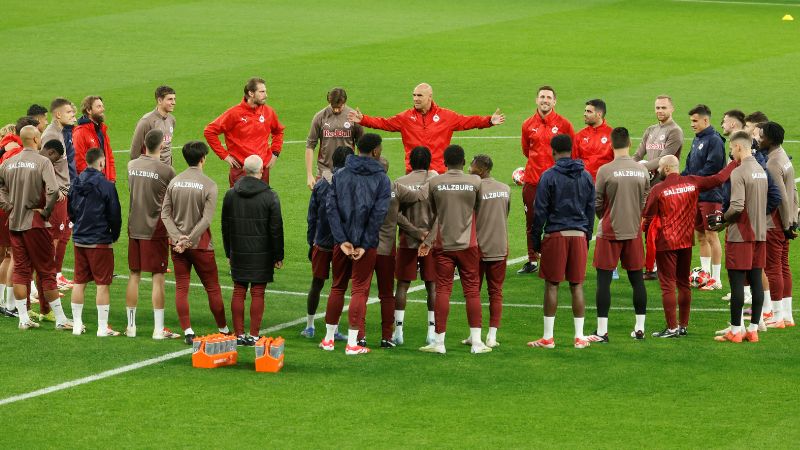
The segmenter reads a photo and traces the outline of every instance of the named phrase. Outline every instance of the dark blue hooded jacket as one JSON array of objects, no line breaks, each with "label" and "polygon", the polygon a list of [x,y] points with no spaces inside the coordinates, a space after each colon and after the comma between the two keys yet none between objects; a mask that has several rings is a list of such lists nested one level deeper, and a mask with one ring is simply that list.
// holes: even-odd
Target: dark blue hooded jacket
[{"label": "dark blue hooded jacket", "polygon": [[538,185],[534,204],[527,207],[534,207],[534,218],[531,231],[535,251],[540,251],[541,245],[542,232],[547,233],[568,230],[578,230],[586,233],[587,243],[591,240],[593,231],[595,190],[592,177],[584,168],[583,161],[566,158],[557,159],[555,166],[545,171],[541,177]]},{"label": "dark blue hooded jacket", "polygon": [[316,183],[312,191],[309,203],[307,218],[308,229],[307,230],[307,241],[310,248],[315,244],[320,247],[326,249],[330,249],[334,246],[333,238],[327,216],[327,200],[331,185],[327,178],[323,175]]},{"label": "dark blue hooded jacket", "polygon": [[328,220],[335,243],[340,244],[348,241],[356,248],[372,249],[377,247],[379,239],[379,231],[387,213],[391,194],[390,181],[382,165],[372,157],[349,155],[346,160],[345,167],[336,172],[332,179],[332,183],[327,201]]},{"label": "dark blue hooded jacket", "polygon": [[[724,140],[720,134],[715,130],[713,126],[709,126],[704,130],[697,134],[692,143],[691,149],[686,160],[686,165],[681,175],[711,176],[716,174],[725,167],[725,147]],[[704,192],[700,192],[698,201],[703,202],[723,203],[723,197],[722,188],[718,187]]]},{"label": "dark blue hooded jacket", "polygon": [[117,192],[114,184],[106,179],[103,173],[89,166],[71,185],[68,195],[68,215],[73,224],[73,241],[77,244],[89,245],[100,244],[110,244],[118,240],[121,228],[121,210]]}]

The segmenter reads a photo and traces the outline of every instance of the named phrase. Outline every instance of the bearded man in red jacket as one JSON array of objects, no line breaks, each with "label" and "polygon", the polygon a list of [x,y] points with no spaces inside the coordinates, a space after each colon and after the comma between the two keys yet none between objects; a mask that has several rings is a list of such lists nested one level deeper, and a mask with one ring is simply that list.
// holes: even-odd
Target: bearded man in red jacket
[{"label": "bearded man in red jacket", "polygon": [[[276,162],[282,148],[284,131],[284,126],[280,123],[274,110],[266,104],[267,92],[264,79],[254,77],[248,80],[244,88],[244,97],[240,103],[230,108],[205,127],[204,136],[208,144],[216,154],[230,166],[229,179],[230,186],[245,175],[242,162],[250,155],[258,155],[264,163],[261,179],[269,184],[269,172]],[[218,135],[225,135],[225,148],[221,142]]]}]

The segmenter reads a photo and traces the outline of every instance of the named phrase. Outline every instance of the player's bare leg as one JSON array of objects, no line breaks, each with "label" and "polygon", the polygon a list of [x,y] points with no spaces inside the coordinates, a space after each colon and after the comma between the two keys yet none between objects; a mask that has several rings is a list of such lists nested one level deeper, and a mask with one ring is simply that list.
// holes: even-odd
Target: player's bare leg
[{"label": "player's bare leg", "polygon": [[131,270],[126,290],[126,305],[127,325],[125,334],[129,337],[136,337],[136,309],[138,304],[139,286],[141,278],[141,272]]},{"label": "player's bare leg", "polygon": [[151,296],[153,308],[154,322],[153,339],[161,340],[164,339],[178,339],[180,335],[172,332],[165,327],[164,318],[165,292],[165,273],[152,273],[152,289]]},{"label": "player's bare leg", "polygon": [[715,283],[713,287],[715,290],[722,289],[721,276],[721,271],[722,249],[718,232],[714,231],[706,231],[706,240],[710,246],[711,266],[711,274],[715,281]]},{"label": "player's bare leg", "polygon": [[559,283],[555,282],[545,281],[545,286],[543,310],[544,314],[544,326],[543,337],[536,341],[528,342],[528,346],[532,347],[551,348],[555,347],[553,336],[553,332],[555,317],[557,309],[558,297],[558,291]]},{"label": "player's bare leg", "polygon": [[8,255],[8,247],[0,247],[0,258],[3,258],[0,262],[0,316],[15,317],[14,312],[16,309],[11,291],[13,291],[13,286],[11,286],[10,278],[8,278],[8,264],[10,264],[10,258]]},{"label": "player's bare leg", "polygon": [[410,286],[410,281],[397,280],[395,294],[395,310],[394,314],[395,322],[395,327],[392,340],[397,345],[401,345],[404,343],[403,330],[404,315],[407,302],[407,293]]},{"label": "player's bare leg", "polygon": [[307,324],[305,329],[301,333],[301,335],[307,338],[313,338],[315,329],[314,320],[319,305],[320,295],[325,283],[325,279],[316,278],[312,278],[311,286],[310,287],[307,298]]},{"label": "player's bare leg", "polygon": [[585,302],[584,298],[583,285],[582,283],[570,283],[570,288],[572,300],[572,308],[574,320],[575,334],[575,348],[584,348],[589,346],[589,342],[584,335]]}]

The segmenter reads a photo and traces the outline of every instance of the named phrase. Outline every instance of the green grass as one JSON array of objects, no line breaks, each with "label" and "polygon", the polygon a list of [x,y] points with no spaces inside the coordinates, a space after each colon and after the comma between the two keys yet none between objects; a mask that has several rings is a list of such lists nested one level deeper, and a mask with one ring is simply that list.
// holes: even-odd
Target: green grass
[{"label": "green grass", "polygon": [[[104,97],[112,147],[126,151],[137,119],[153,107],[153,88],[165,82],[178,90],[176,144],[202,137],[202,127],[239,100],[245,79],[256,74],[267,78],[270,102],[286,127],[287,144],[271,178],[284,207],[287,258],[270,289],[303,293],[310,283],[305,240],[307,196],[302,148],[312,115],[324,106],[325,91],[338,84],[348,89],[349,104],[373,115],[389,115],[410,107],[410,90],[421,81],[432,83],[437,103],[465,114],[489,114],[498,106],[508,115],[503,127],[456,134],[469,153],[487,152],[495,159],[495,177],[509,182],[512,169],[524,165],[517,138],[521,122],[533,113],[537,85],[553,84],[558,92],[558,110],[581,129],[583,101],[600,96],[609,104],[609,124],[626,126],[637,136],[654,121],[653,98],[669,92],[676,101],[676,119],[691,137],[686,111],[698,102],[710,105],[717,123],[726,109],[761,110],[786,127],[789,153],[800,158],[795,80],[800,78],[797,22],[781,22],[784,13],[800,14],[796,4],[784,6],[632,1],[451,2],[437,1],[320,3],[311,2],[87,1],[74,8],[50,0],[4,11],[0,19],[4,56],[0,122],[13,122],[33,102],[44,104],[57,95],[79,100],[94,92]],[[611,344],[578,351],[568,346],[572,332],[571,313],[561,309],[556,322],[557,349],[549,352],[528,350],[523,343],[541,334],[542,281],[535,277],[516,276],[510,266],[505,289],[506,307],[497,352],[476,357],[456,343],[467,330],[463,305],[453,306],[445,358],[416,352],[424,339],[425,307],[420,303],[409,304],[405,347],[356,359],[318,351],[316,343],[299,337],[300,325],[276,332],[287,338],[286,368],[278,375],[253,373],[251,351],[242,351],[239,366],[211,371],[192,369],[188,355],[88,384],[0,407],[7,428],[0,438],[1,448],[78,447],[412,447],[790,447],[800,436],[794,425],[800,412],[795,398],[800,340],[795,329],[767,332],[759,345],[726,346],[714,343],[710,336],[728,320],[724,310],[694,312],[689,337],[676,341],[631,342],[632,311],[611,311]],[[184,349],[180,342],[154,342],[147,337],[152,322],[147,283],[143,285],[138,319],[141,338],[95,339],[90,287],[84,317],[90,333],[79,338],[49,330],[18,332],[15,321],[0,320],[2,399]],[[263,327],[271,327],[305,316],[304,296],[270,293]],[[525,254],[520,189],[514,187],[510,220],[510,258]],[[200,333],[212,332],[214,326],[202,289],[191,289],[193,327]],[[111,324],[124,329],[124,279],[112,285]],[[657,284],[648,283],[650,331],[663,324]],[[394,178],[402,174],[402,145],[391,139],[384,148]],[[724,309],[718,293],[694,292],[695,308]],[[226,189],[227,167],[212,154],[205,171]],[[120,196],[127,206],[126,153],[116,153]],[[613,306],[630,307],[630,295],[624,279],[613,284]],[[229,285],[217,219],[213,226],[222,285]],[[116,247],[116,273],[126,274],[126,235]],[[376,307],[369,308],[368,337],[376,343],[379,321]],[[585,287],[589,305],[593,303],[595,276],[590,269]],[[178,328],[173,303],[168,300],[167,325]],[[594,328],[594,310],[588,311],[586,332]],[[168,299],[174,298],[174,285],[167,285]],[[457,285],[453,301],[463,300]],[[409,297],[423,301],[423,291]]]}]

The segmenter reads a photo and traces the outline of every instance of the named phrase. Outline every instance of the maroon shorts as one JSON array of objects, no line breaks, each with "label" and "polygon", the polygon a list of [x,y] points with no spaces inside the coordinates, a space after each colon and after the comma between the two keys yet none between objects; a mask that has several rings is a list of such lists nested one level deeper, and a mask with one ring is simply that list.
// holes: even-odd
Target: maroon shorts
[{"label": "maroon shorts", "polygon": [[166,273],[168,265],[169,242],[167,238],[161,238],[149,240],[130,238],[128,248],[128,258],[129,270],[135,272],[158,273]]},{"label": "maroon shorts", "polygon": [[48,221],[52,226],[47,230],[49,230],[52,240],[60,240],[65,233],[69,233],[69,219],[67,209],[67,200],[56,202]]},{"label": "maroon shorts", "polygon": [[726,242],[725,247],[725,265],[727,270],[750,270],[756,268],[764,268],[766,264],[766,242],[761,241],[757,242]]},{"label": "maroon shorts", "polygon": [[641,270],[644,266],[644,250],[642,241],[639,237],[627,240],[610,240],[603,238],[597,238],[595,246],[593,261],[593,266],[598,269],[605,270],[615,270],[621,260],[623,269],[627,271],[636,271]]},{"label": "maroon shorts", "polygon": [[49,232],[46,228],[32,228],[26,231],[11,231],[11,246],[14,263],[12,280],[14,284],[29,285],[32,279],[32,271],[36,271],[42,281],[42,290],[49,291],[57,289],[56,278],[55,250]]},{"label": "maroon shorts", "polygon": [[417,268],[419,264],[421,279],[426,282],[432,282],[436,280],[436,268],[432,252],[429,252],[427,256],[423,257],[418,257],[418,249],[408,248],[398,248],[396,257],[395,278],[402,281],[413,281],[417,279]]},{"label": "maroon shorts", "polygon": [[556,283],[566,280],[573,284],[583,283],[585,276],[588,250],[586,236],[573,236],[571,231],[550,233],[546,235],[541,244],[541,253],[539,277],[550,282]]},{"label": "maroon shorts", "polygon": [[0,209],[0,247],[11,247],[11,237],[9,227],[9,217],[7,212]]},{"label": "maroon shorts", "polygon": [[325,280],[329,278],[333,252],[330,250],[325,250],[315,244],[312,248],[312,254],[311,258],[312,272],[314,278]]},{"label": "maroon shorts", "polygon": [[93,281],[98,285],[110,285],[112,282],[114,267],[114,256],[112,247],[91,248],[74,246],[75,263],[74,280],[74,284],[86,284]]},{"label": "maroon shorts", "polygon": [[714,202],[698,202],[697,207],[695,221],[695,231],[710,231],[707,220],[707,215],[711,214],[717,211],[722,211],[722,204]]},{"label": "maroon shorts", "polygon": [[[233,187],[236,182],[241,178],[245,176],[244,168],[235,168],[231,167],[229,171],[229,181],[230,187]],[[269,185],[269,170],[264,166],[261,179]]]}]

